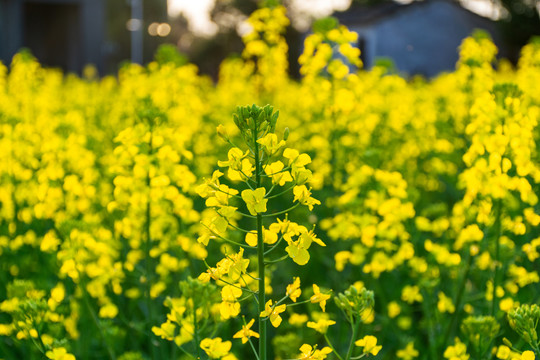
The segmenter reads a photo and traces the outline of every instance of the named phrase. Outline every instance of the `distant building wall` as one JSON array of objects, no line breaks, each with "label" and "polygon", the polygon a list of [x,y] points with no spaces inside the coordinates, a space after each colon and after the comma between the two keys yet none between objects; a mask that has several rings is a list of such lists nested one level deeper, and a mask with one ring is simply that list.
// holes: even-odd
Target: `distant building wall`
[{"label": "distant building wall", "polygon": [[80,72],[86,64],[93,64],[102,71],[104,60],[103,51],[105,18],[103,0],[0,0],[0,58],[4,63],[9,64],[14,54],[22,48],[29,48],[39,61],[48,66],[59,67],[66,71],[75,72]]},{"label": "distant building wall", "polygon": [[385,16],[379,15],[377,19],[360,23],[355,23],[350,16],[348,21],[343,23],[359,34],[359,47],[364,52],[362,59],[366,68],[372,67],[377,59],[383,57],[391,58],[399,71],[409,74],[420,74],[428,77],[432,77],[443,71],[449,71],[453,70],[458,59],[459,46],[464,38],[468,36],[476,29],[484,29],[491,33],[496,43],[500,43],[496,30],[495,23],[470,12],[457,4],[442,0],[433,0],[415,4],[405,5]]}]

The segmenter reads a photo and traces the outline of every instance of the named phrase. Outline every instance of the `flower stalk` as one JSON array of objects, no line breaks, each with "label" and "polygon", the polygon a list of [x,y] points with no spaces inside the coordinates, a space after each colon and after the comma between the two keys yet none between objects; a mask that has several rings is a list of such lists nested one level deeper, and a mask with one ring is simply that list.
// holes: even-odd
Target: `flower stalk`
[{"label": "flower stalk", "polygon": [[[264,244],[262,218],[262,216],[259,212],[256,216],[257,240],[258,272],[258,309],[259,313],[264,312],[266,300],[265,299],[265,275]],[[256,184],[259,189],[261,186],[261,174],[262,168],[259,145],[257,141],[258,127],[258,122],[254,120],[253,141],[254,147]],[[259,317],[259,332],[260,336],[259,345],[259,360],[266,360],[267,346],[266,342],[267,334],[267,322],[263,317]]]}]

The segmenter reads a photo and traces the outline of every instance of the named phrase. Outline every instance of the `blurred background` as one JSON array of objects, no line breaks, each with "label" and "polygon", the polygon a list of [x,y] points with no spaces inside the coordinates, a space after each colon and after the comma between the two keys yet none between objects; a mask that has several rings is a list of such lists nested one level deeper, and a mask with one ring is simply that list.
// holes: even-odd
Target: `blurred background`
[{"label": "blurred background", "polygon": [[[29,49],[44,66],[56,67],[68,72],[80,73],[86,64],[94,64],[101,75],[115,73],[124,62],[129,61],[144,64],[152,60],[159,45],[172,44],[189,61],[198,65],[201,72],[217,78],[220,63],[224,58],[242,52],[241,36],[250,30],[245,20],[258,7],[278,1],[234,0],[0,0],[0,61],[9,64],[13,55],[23,48]],[[488,31],[499,48],[499,56],[515,63],[521,47],[535,35],[540,35],[540,0],[292,0],[283,0],[292,23],[286,35],[289,48],[290,74],[298,77],[297,59],[302,50],[302,43],[314,20],[330,15],[360,34],[357,46],[361,49],[363,63],[367,69],[380,59],[391,59],[398,70],[406,74],[432,76],[442,71],[453,69],[457,60],[457,48],[462,39],[478,28]]]}]

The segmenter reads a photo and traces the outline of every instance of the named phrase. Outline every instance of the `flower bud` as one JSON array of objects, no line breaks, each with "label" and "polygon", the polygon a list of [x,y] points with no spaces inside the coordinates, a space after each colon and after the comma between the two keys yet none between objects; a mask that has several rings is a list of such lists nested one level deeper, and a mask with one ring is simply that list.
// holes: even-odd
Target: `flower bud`
[{"label": "flower bud", "polygon": [[226,128],[221,124],[216,128],[217,133],[223,140],[228,141],[229,138],[228,135]]},{"label": "flower bud", "polygon": [[287,126],[284,131],[283,140],[287,141],[286,140],[288,139],[290,132],[289,128]]}]

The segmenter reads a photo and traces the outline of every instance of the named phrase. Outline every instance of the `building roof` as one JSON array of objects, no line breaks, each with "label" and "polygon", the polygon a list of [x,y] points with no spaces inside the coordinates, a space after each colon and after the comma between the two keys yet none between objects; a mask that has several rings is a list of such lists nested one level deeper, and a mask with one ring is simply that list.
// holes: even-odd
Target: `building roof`
[{"label": "building roof", "polygon": [[404,4],[393,1],[383,2],[379,4],[370,6],[368,5],[364,5],[352,4],[350,8],[344,11],[334,13],[334,15],[342,24],[358,24],[367,25],[379,22],[398,14],[402,14],[404,12],[428,6],[434,3],[446,3],[457,7],[471,16],[473,16],[482,21],[492,22],[492,20],[477,14],[465,8],[456,0],[427,0],[419,1],[417,0],[407,4]]}]

